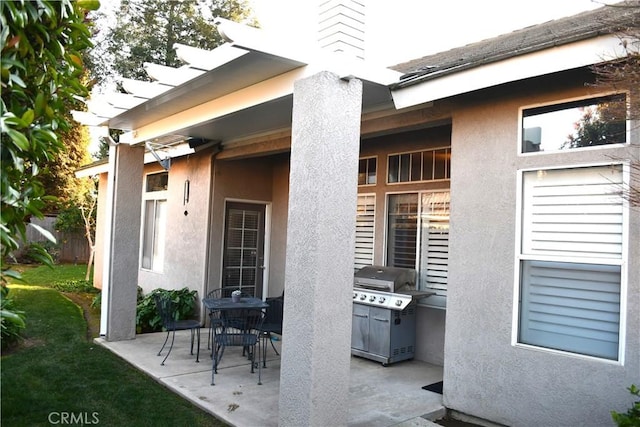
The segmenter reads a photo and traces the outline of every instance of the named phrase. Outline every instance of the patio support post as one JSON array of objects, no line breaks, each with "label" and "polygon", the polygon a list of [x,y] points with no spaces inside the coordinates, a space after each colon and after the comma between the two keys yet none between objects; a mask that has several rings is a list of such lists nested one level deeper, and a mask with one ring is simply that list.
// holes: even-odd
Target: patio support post
[{"label": "patio support post", "polygon": [[144,147],[120,144],[112,148],[110,155],[115,154],[114,165],[114,175],[109,177],[113,190],[110,223],[110,232],[107,236],[110,241],[108,256],[108,277],[106,301],[106,341],[117,341],[135,338],[135,323],[139,260],[139,252],[144,154]]},{"label": "patio support post", "polygon": [[362,82],[356,79],[343,80],[333,73],[322,72],[294,83],[292,132],[285,281],[285,298],[279,404],[279,426],[338,426],[347,424],[348,414],[353,270],[362,91]]}]

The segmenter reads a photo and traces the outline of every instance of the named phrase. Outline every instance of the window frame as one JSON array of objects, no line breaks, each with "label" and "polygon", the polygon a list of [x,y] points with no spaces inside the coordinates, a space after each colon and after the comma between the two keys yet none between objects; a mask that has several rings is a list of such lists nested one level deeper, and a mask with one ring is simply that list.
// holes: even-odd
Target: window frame
[{"label": "window frame", "polygon": [[[372,233],[372,242],[371,265],[375,265],[375,254],[376,232],[376,222],[377,198],[378,200],[376,193],[357,193],[356,218],[356,234],[358,231],[358,227],[357,223],[359,215],[358,214],[357,209],[360,204],[360,198],[373,198],[373,210]],[[354,256],[354,272],[358,270],[363,267],[357,267],[361,263],[357,263]],[[354,250],[356,255],[358,253],[357,248],[357,241],[354,245]]]},{"label": "window frame", "polygon": [[[521,106],[518,111],[518,119],[517,140],[516,149],[518,157],[522,157],[552,155],[575,152],[581,152],[591,150],[598,150],[618,148],[630,145],[631,131],[631,124],[629,118],[629,105],[630,95],[629,91],[621,90],[609,91],[595,93],[585,96],[556,99],[550,102],[543,102]],[[529,110],[571,103],[597,99],[617,95],[624,95],[627,107],[627,118],[625,121],[625,143],[607,144],[563,150],[525,152],[522,150],[524,123],[524,114],[526,110]]]},{"label": "window frame", "polygon": [[[145,173],[142,200],[140,236],[139,263],[139,268],[144,271],[159,273],[163,273],[164,263],[164,259],[161,261],[159,267],[154,261],[155,257],[153,253],[155,245],[156,230],[158,226],[155,220],[155,213],[157,209],[158,202],[162,202],[166,203],[166,208],[168,211],[168,193],[169,181],[168,172],[163,171]],[[145,250],[146,224],[145,220],[148,214],[147,201],[153,201],[154,223],[154,230],[151,242],[151,248],[150,267],[143,267],[143,262]],[[153,175],[167,174],[167,190],[147,190],[148,178]],[[159,225],[164,228],[162,235],[162,241],[158,243],[163,246],[162,257],[164,258],[164,246],[166,246],[166,215],[164,223]]]},{"label": "window frame", "polygon": [[[448,290],[448,278],[445,290],[432,287],[421,286],[420,281],[420,267],[422,247],[421,248],[422,236],[422,197],[424,194],[447,193],[451,194],[450,188],[440,188],[436,189],[405,191],[397,191],[385,192],[384,229],[384,242],[383,253],[385,265],[389,265],[388,259],[389,253],[389,224],[390,196],[398,195],[413,194],[417,196],[418,209],[416,223],[416,248],[414,268],[418,279],[418,283],[416,283],[416,289],[421,290],[435,291],[435,295],[418,300],[418,304],[421,306],[440,309],[446,309],[446,302]],[[451,213],[449,204],[449,225]]]},{"label": "window frame", "polygon": [[[515,223],[514,272],[514,282],[511,345],[516,348],[524,349],[594,361],[621,366],[625,365],[626,329],[628,286],[628,263],[630,215],[628,203],[622,200],[622,220],[621,229],[622,245],[620,258],[595,257],[585,258],[576,256],[563,258],[558,255],[525,254],[523,253],[524,179],[526,173],[538,171],[560,171],[611,166],[621,166],[622,185],[627,186],[630,182],[630,165],[628,161],[610,161],[608,162],[593,162],[581,164],[571,164],[522,168],[517,170],[516,213]],[[614,265],[620,267],[620,294],[618,342],[618,350],[617,359],[612,359],[520,342],[522,291],[522,269],[523,261],[534,261],[563,262],[581,264]]]},{"label": "window frame", "polygon": [[[379,167],[378,162],[378,158],[377,154],[372,156],[360,157],[359,160],[359,165],[361,161],[366,161],[365,182],[364,184],[358,183],[358,187],[371,187],[377,185],[377,179]],[[369,161],[375,160],[376,171],[374,176],[376,181],[372,183],[369,181]],[[360,170],[358,170],[358,174],[360,174]]]},{"label": "window frame", "polygon": [[[412,184],[443,182],[449,182],[451,178],[451,162],[450,158],[452,151],[451,144],[446,146],[439,146],[426,149],[412,150],[396,152],[392,152],[385,155],[386,160],[385,171],[385,184],[390,186]],[[449,159],[448,166],[445,170],[445,178],[441,178],[425,180],[424,179],[418,180],[412,180],[392,182],[389,181],[390,167],[390,157],[395,156],[409,155],[417,153],[430,152],[434,153],[440,150],[448,150]],[[411,172],[408,172],[410,177]],[[422,162],[421,164],[421,170],[422,168]]]}]

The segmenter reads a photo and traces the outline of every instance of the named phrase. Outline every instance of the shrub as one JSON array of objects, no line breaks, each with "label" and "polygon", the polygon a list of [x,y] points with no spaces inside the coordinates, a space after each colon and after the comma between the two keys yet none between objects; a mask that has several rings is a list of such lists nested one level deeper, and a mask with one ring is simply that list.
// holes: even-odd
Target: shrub
[{"label": "shrub", "polygon": [[6,349],[9,345],[18,341],[21,337],[20,333],[25,327],[25,317],[24,312],[15,309],[13,300],[8,296],[9,288],[5,286],[1,286],[0,297],[0,326],[1,332],[0,336],[2,349]]},{"label": "shrub", "polygon": [[175,304],[176,310],[173,317],[177,320],[187,319],[193,316],[195,309],[197,291],[189,289],[186,287],[179,290],[175,290],[155,289],[138,301],[136,316],[136,329],[138,333],[153,332],[162,330],[162,321],[156,307],[154,298],[156,294],[168,294]]},{"label": "shrub", "polygon": [[[626,413],[619,413],[615,411],[611,411],[611,415],[614,421],[618,427],[640,427],[640,400],[636,400],[633,405]],[[640,389],[633,384],[627,388],[631,394],[639,398],[640,398]]]},{"label": "shrub", "polygon": [[99,292],[99,290],[93,286],[93,282],[86,280],[65,280],[56,282],[51,286],[55,289],[62,292],[83,292],[92,293]]}]

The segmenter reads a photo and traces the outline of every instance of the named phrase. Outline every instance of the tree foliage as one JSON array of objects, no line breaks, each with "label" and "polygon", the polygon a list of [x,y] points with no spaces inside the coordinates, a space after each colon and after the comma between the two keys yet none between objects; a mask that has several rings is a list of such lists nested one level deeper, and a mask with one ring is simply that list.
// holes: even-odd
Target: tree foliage
[{"label": "tree foliage", "polygon": [[116,76],[144,80],[150,80],[143,68],[144,61],[175,67],[182,65],[173,48],[175,42],[205,49],[212,49],[221,44],[222,39],[213,23],[214,17],[222,17],[236,21],[247,19],[250,13],[246,0],[187,0],[177,1],[155,0],[122,0],[120,8],[116,12],[115,23],[102,35],[103,43],[97,44],[93,54],[93,71],[100,81]]},{"label": "tree foliage", "polygon": [[[82,52],[91,46],[89,29],[85,21],[87,13],[100,7],[98,0],[58,1],[39,0],[35,1],[0,1],[0,40],[2,44],[1,69],[2,101],[0,105],[2,144],[0,150],[1,165],[0,188],[2,209],[1,214],[0,236],[2,247],[2,281],[4,286],[6,276],[18,275],[5,268],[4,259],[18,247],[18,242],[26,238],[26,228],[31,216],[42,217],[42,212],[49,197],[41,180],[42,166],[55,160],[64,147],[60,135],[72,128],[67,114],[69,107],[78,104],[77,97],[85,97],[89,93],[81,78],[84,71]],[[44,250],[39,250],[38,259],[51,264],[51,259]]]},{"label": "tree foliage", "polygon": [[[617,29],[624,54],[618,57],[594,66],[593,70],[596,77],[595,87],[613,88],[620,91],[626,91],[629,95],[627,114],[627,119],[634,123],[640,120],[640,0],[625,0],[605,7],[625,9],[628,17],[622,22],[617,21],[608,23],[612,28]],[[629,185],[622,189],[623,196],[632,207],[640,207],[640,186],[636,183],[640,182],[640,153],[629,159],[622,159],[629,161],[633,181],[637,184]]]}]

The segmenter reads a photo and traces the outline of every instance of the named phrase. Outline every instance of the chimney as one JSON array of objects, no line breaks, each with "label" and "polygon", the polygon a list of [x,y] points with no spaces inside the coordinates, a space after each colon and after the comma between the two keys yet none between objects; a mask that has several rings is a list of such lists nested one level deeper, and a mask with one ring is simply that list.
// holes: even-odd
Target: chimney
[{"label": "chimney", "polygon": [[319,11],[318,43],[320,48],[335,52],[344,53],[364,60],[365,54],[365,0],[320,0]]}]

